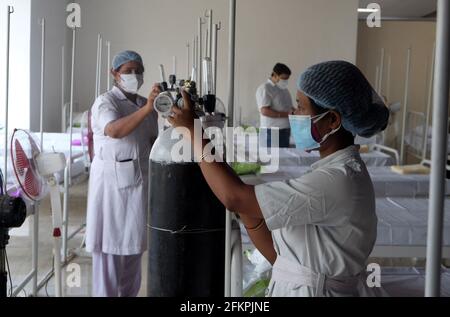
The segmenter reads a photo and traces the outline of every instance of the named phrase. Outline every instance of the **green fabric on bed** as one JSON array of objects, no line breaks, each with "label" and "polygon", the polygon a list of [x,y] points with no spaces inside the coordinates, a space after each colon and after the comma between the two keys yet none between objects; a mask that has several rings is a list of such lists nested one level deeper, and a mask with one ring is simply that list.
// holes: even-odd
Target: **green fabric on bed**
[{"label": "green fabric on bed", "polygon": [[232,163],[231,166],[236,173],[241,176],[246,175],[252,175],[257,174],[261,172],[261,165],[256,163]]}]

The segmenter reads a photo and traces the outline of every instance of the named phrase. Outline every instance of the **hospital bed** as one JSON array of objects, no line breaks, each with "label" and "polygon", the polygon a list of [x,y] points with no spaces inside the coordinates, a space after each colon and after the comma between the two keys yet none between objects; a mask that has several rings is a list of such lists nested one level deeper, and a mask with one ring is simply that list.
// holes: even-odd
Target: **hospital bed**
[{"label": "hospital bed", "polygon": [[[426,258],[426,254],[428,221],[428,212],[429,202],[428,198],[422,198],[393,197],[389,198],[377,198],[377,215],[379,220],[378,229],[378,237],[372,257],[403,258]],[[447,199],[445,203],[444,235],[443,240],[443,257],[450,260],[450,199]]]},{"label": "hospital bed", "polygon": [[[320,154],[316,151],[309,153],[292,148],[277,148],[275,149],[259,148],[257,142],[251,141],[244,144],[243,142],[235,143],[235,162],[258,162],[269,165],[276,166],[309,167],[320,160]],[[375,167],[390,166],[398,164],[399,157],[397,151],[381,145],[374,144],[369,147],[367,153],[361,153],[361,157],[367,166]]]},{"label": "hospital bed", "polygon": [[[390,167],[369,167],[368,170],[373,182],[376,197],[407,197],[411,198],[428,196],[430,181],[429,175],[401,175],[392,171]],[[289,166],[285,167],[281,167],[275,172],[271,172],[267,173],[264,166],[261,173],[252,175],[246,175],[241,177],[244,182],[250,185],[258,185],[271,182],[284,181],[300,177],[310,171],[310,168],[306,167],[298,167]],[[450,197],[450,180],[447,180],[447,193]]]},{"label": "hospital bed", "polygon": [[[429,175],[402,175],[392,172],[389,167],[370,167],[368,169],[373,182],[377,201],[377,214],[379,218],[378,239],[372,256],[390,258],[424,258],[426,253],[426,241],[428,206],[428,197],[430,181]],[[311,169],[304,167],[296,167],[289,166],[280,168],[276,173],[264,173],[264,167],[259,175],[249,175],[240,177],[246,184],[255,185],[279,181],[284,181],[302,176]],[[449,198],[446,204],[446,237],[444,251],[445,257],[450,259],[450,180],[447,180],[446,194]],[[243,243],[252,245],[245,230],[241,227]]]},{"label": "hospital bed", "polygon": [[[407,153],[413,157],[420,160],[429,158],[431,157],[432,141],[432,126],[427,127],[427,121],[426,116],[424,113],[412,111],[407,112],[407,120],[406,124],[407,132],[403,141]],[[450,133],[449,133],[447,149],[448,153],[450,153]],[[450,117],[449,122],[450,124]]]}]

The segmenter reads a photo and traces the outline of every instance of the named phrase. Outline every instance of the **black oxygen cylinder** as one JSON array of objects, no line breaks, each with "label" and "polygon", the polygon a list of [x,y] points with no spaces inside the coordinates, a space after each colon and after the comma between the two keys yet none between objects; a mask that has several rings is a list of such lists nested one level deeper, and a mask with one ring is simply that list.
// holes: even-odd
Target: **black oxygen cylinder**
[{"label": "black oxygen cylinder", "polygon": [[175,163],[169,158],[168,154],[174,141],[169,140],[170,129],[163,133],[154,146],[150,161],[149,225],[148,297],[224,297],[225,231],[225,208],[212,192],[205,180],[197,163]]}]

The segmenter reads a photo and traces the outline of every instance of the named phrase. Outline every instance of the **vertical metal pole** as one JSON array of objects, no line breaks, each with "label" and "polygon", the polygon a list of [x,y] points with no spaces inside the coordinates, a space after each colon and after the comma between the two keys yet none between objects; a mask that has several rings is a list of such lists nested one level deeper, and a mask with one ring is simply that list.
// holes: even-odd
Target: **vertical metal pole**
[{"label": "vertical metal pole", "polygon": [[68,208],[69,182],[70,184],[69,175],[69,170],[67,166],[66,167],[64,171],[64,185],[63,206],[63,223],[62,244],[63,253],[62,262],[66,263],[68,256],[68,228],[69,224],[68,215]]},{"label": "vertical metal pole", "polygon": [[440,296],[441,284],[441,272],[443,227],[445,198],[445,183],[447,152],[448,124],[448,114],[450,74],[450,63],[449,59],[450,49],[450,4],[448,0],[438,0],[437,18],[436,65],[436,70],[434,88],[433,143],[432,144],[432,161],[429,212],[426,277],[426,297],[436,297]]},{"label": "vertical metal pole", "polygon": [[184,78],[189,79],[190,75],[190,70],[191,72],[190,65],[190,44],[191,43],[187,42],[186,46],[187,56],[186,54],[187,58],[186,63],[187,70],[186,77]]},{"label": "vertical metal pole", "polygon": [[218,63],[217,59],[218,53],[218,33],[221,28],[221,24],[219,21],[219,24],[214,24],[213,31],[214,29],[212,42],[213,46],[212,56],[213,68],[213,94],[217,94],[217,67]]},{"label": "vertical metal pole", "polygon": [[198,23],[198,57],[199,57],[197,66],[198,82],[197,84],[199,93],[203,92],[202,91],[202,87],[203,71],[202,67],[203,53],[203,29],[202,24],[203,26],[203,21],[201,17],[200,16]]},{"label": "vertical metal pole", "polygon": [[376,66],[376,72],[375,76],[376,74],[375,85],[375,90],[378,94],[379,92],[379,83],[380,67],[378,66]]},{"label": "vertical metal pole", "polygon": [[387,74],[387,85],[386,90],[387,88],[386,95],[387,101],[390,102],[391,100],[391,79],[392,61],[392,56],[389,55],[388,59]]},{"label": "vertical metal pole", "polygon": [[109,91],[111,88],[111,75],[110,71],[111,59],[111,42],[109,41],[106,42],[107,50],[107,68],[106,66],[107,74],[107,90]]},{"label": "vertical metal pole", "polygon": [[4,148],[4,178],[5,178],[3,186],[4,186],[4,193],[7,193],[8,165],[8,142],[9,134],[8,136],[9,124],[9,88],[10,56],[10,32],[11,18],[11,14],[14,13],[14,9],[11,5],[7,7],[6,20],[7,27],[6,38],[6,63],[5,68],[6,66],[5,74],[6,78],[5,85],[6,83],[5,92],[5,130],[4,143],[5,141]]},{"label": "vertical metal pole", "polygon": [[208,53],[209,48],[209,44],[210,45],[208,41],[209,41],[209,31],[210,30],[206,29],[205,34],[205,47],[204,58],[209,57],[209,51]]},{"label": "vertical metal pole", "polygon": [[173,56],[173,68],[172,66],[173,70],[172,73],[174,75],[178,74],[176,73],[177,71],[177,61],[176,56]]},{"label": "vertical metal pole", "polygon": [[401,143],[400,164],[405,164],[406,155],[405,150],[406,127],[407,123],[407,118],[409,98],[409,87],[410,79],[411,61],[411,57],[412,49],[408,48],[406,64],[405,91],[404,97],[402,125]]},{"label": "vertical metal pole", "polygon": [[101,84],[102,80],[102,68],[103,50],[103,39],[104,38],[100,37],[99,50],[99,55],[98,74],[98,89],[97,96],[100,96],[101,94],[102,88]]},{"label": "vertical metal pole", "polygon": [[44,116],[44,89],[45,67],[45,41],[46,23],[45,19],[42,19],[41,22],[41,74],[40,81],[41,79],[40,88],[40,148],[43,153],[44,151],[44,128],[43,124]]},{"label": "vertical metal pole", "polygon": [[[229,70],[228,112],[229,117],[228,122],[228,127],[234,128],[234,109],[235,77],[235,39],[236,17],[236,0],[229,0],[229,16],[229,55]],[[232,215],[230,211],[226,211],[226,219],[225,262],[225,297],[231,297],[231,247]]]},{"label": "vertical metal pole", "polygon": [[74,84],[75,62],[76,40],[76,28],[73,28],[73,36],[72,51],[71,72],[71,76],[70,99],[70,126],[69,130],[70,136],[70,142],[71,140],[69,155],[69,165],[68,163],[69,171],[69,184],[71,184],[72,180],[71,178],[72,174],[72,161],[73,149],[72,145],[73,135],[73,124],[74,102]]},{"label": "vertical metal pole", "polygon": [[62,133],[66,133],[66,128],[67,128],[66,123],[66,119],[65,98],[65,78],[66,80],[65,73],[65,48],[63,45],[62,49],[61,78],[61,103],[62,119],[61,124],[62,122],[62,127],[61,131]]},{"label": "vertical metal pole", "polygon": [[212,50],[213,46],[212,44],[213,38],[212,40],[213,34],[213,12],[214,11],[210,10],[206,12],[205,17],[209,18],[208,19],[208,24],[207,43],[207,48],[206,57],[212,58]]},{"label": "vertical metal pole", "polygon": [[39,203],[33,203],[33,209],[34,213],[33,217],[32,238],[32,269],[34,273],[32,280],[32,293],[34,297],[37,297],[38,287],[38,259],[39,249],[38,251],[39,245]]},{"label": "vertical metal pole", "polygon": [[385,55],[385,50],[383,47],[381,50],[380,73],[379,74],[379,80],[378,89],[379,89],[378,93],[382,98],[383,85],[384,73]]},{"label": "vertical metal pole", "polygon": [[198,36],[194,37],[194,53],[193,57],[194,59],[192,63],[192,74],[191,78],[193,81],[197,81],[198,75]]},{"label": "vertical metal pole", "polygon": [[64,187],[63,216],[63,233],[62,242],[63,256],[62,260],[64,264],[67,260],[68,254],[68,246],[67,248],[68,240],[69,212],[68,205],[68,199],[70,187],[72,183],[71,173],[72,171],[72,156],[73,150],[72,146],[73,134],[73,122],[74,100],[74,85],[75,63],[76,41],[76,28],[74,27],[73,29],[71,68],[70,100],[70,109],[69,107],[70,114],[70,120],[69,132],[70,136],[69,157],[67,161],[67,165],[64,174]]},{"label": "vertical metal pole", "polygon": [[423,161],[427,159],[428,147],[428,136],[430,127],[431,119],[431,115],[433,99],[434,78],[435,74],[435,68],[436,48],[436,44],[434,44],[432,54],[431,70],[429,88],[428,94],[427,109],[425,125],[425,130],[424,134],[423,147],[422,159]]},{"label": "vertical metal pole", "polygon": [[[193,42],[193,62],[192,60],[193,67],[192,65],[195,75],[196,78],[197,76],[196,71],[198,60],[197,54],[198,48],[198,38],[199,37],[195,36]],[[194,78],[190,78],[193,80],[194,80]]]},{"label": "vertical metal pole", "polygon": [[99,98],[98,97],[99,85],[99,78],[100,74],[99,70],[100,56],[100,50],[101,34],[98,34],[97,48],[97,52],[96,71],[96,75],[95,94],[95,99]]}]

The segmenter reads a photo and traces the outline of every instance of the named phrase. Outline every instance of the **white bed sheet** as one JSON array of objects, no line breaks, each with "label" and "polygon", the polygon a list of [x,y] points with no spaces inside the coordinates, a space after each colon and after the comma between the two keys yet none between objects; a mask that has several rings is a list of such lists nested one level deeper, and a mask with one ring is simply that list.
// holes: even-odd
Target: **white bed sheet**
[{"label": "white bed sheet", "polygon": [[[386,292],[392,297],[424,297],[425,293],[425,282],[426,280],[425,269],[421,268],[403,268],[382,268],[382,285]],[[441,297],[450,297],[450,270],[443,268],[441,276]]]},{"label": "white bed sheet", "polygon": [[[428,218],[428,206],[429,200],[423,198],[419,199],[403,198],[379,198],[377,201],[377,215],[379,220],[377,246],[426,246],[427,242]],[[445,246],[450,246],[450,201],[448,198],[445,205],[444,228],[443,242]]]},{"label": "white bed sheet", "polygon": [[[389,167],[368,167],[374,186],[376,197],[408,197],[412,198],[421,197],[427,197],[429,192],[430,179],[429,175],[402,175],[392,172]],[[250,185],[257,185],[271,182],[282,181],[298,178],[307,173],[310,168],[306,167],[295,167],[290,166],[286,167],[281,167],[276,173],[264,173],[264,169],[262,174],[243,176],[242,178],[244,182]],[[447,180],[447,185],[446,194],[450,197],[450,180]]]},{"label": "white bed sheet", "polygon": [[[306,153],[306,152],[291,148],[275,149],[270,150],[264,149],[257,150],[253,149],[245,152],[245,160],[252,162],[261,162],[261,158],[270,157],[274,157],[269,164],[283,167],[290,166],[309,167],[320,160],[320,156],[318,152]],[[373,152],[360,154],[366,165],[372,167],[379,167],[395,165],[395,159],[387,154],[375,151],[371,151]]]}]

